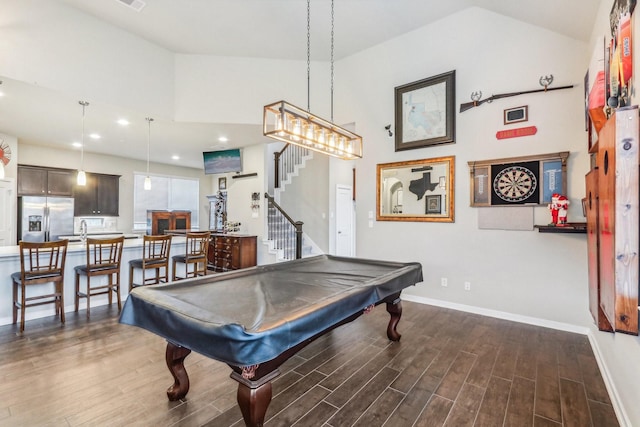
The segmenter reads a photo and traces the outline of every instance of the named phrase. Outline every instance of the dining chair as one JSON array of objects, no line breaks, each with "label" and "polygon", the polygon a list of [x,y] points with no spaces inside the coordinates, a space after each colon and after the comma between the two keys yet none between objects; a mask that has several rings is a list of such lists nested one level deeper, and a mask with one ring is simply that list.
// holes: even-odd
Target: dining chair
[{"label": "dining chair", "polygon": [[[86,298],[87,302],[87,317],[90,317],[90,301],[91,297],[104,294],[108,294],[108,301],[111,306],[113,295],[115,292],[117,298],[118,310],[121,311],[120,286],[120,274],[121,260],[124,241],[124,236],[104,239],[98,238],[87,238],[86,243],[86,264],[75,266],[75,311],[78,311],[80,298]],[[81,276],[86,277],[84,291],[81,290]],[[107,276],[107,283],[105,284],[103,279],[96,283],[96,277]]]},{"label": "dining chair", "polygon": [[[64,274],[68,240],[60,240],[48,242],[19,242],[20,260],[20,271],[11,275],[13,287],[13,324],[17,324],[17,314],[20,309],[20,332],[24,332],[26,308],[46,304],[54,304],[56,317],[60,317],[61,323],[65,324],[64,301]],[[31,296],[27,296],[27,288],[40,290],[44,287],[37,287],[32,285],[41,285],[53,282],[54,287],[53,293],[35,294],[30,291]]]},{"label": "dining chair", "polygon": [[[129,261],[129,293],[135,287],[169,281],[169,257],[172,235],[143,235],[143,251],[142,258],[136,259]],[[141,270],[142,274],[142,279],[141,283],[134,283],[134,274],[135,270]],[[148,277],[146,271],[152,269],[156,273],[152,276]]]},{"label": "dining chair", "polygon": [[[207,274],[208,252],[211,232],[206,232],[186,232],[186,250],[184,255],[174,255],[172,258],[173,281]],[[185,274],[183,277],[177,275],[177,264],[185,264]],[[191,272],[189,267],[192,266]]]}]

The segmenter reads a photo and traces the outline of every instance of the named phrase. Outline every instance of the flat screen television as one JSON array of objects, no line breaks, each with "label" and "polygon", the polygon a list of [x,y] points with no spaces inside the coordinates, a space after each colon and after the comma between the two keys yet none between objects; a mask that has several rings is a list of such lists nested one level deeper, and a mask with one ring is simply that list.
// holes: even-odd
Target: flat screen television
[{"label": "flat screen television", "polygon": [[217,174],[235,172],[242,172],[242,161],[240,149],[229,149],[225,150],[203,152],[204,168],[205,174]]}]

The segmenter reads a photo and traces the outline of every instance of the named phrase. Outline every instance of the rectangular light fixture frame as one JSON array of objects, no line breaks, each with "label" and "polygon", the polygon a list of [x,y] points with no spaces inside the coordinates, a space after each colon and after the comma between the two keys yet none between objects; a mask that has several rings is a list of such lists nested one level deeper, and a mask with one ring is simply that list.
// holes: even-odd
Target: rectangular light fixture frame
[{"label": "rectangular light fixture frame", "polygon": [[362,158],[363,152],[362,137],[356,134],[284,101],[278,102],[264,106],[263,117],[263,135],[287,143],[294,144],[314,151],[347,160]]}]

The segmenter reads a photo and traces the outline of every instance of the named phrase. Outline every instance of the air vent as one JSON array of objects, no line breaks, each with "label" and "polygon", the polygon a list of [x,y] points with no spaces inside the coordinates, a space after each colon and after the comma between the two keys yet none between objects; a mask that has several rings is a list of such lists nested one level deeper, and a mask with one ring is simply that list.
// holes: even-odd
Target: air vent
[{"label": "air vent", "polygon": [[116,0],[116,1],[129,7],[133,9],[138,12],[140,12],[146,5],[145,1],[139,0]]}]

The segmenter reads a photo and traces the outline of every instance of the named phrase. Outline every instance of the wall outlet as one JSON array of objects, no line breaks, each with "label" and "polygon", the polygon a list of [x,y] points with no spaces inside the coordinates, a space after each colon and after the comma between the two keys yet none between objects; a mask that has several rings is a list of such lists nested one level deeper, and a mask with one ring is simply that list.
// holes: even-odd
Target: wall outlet
[{"label": "wall outlet", "polygon": [[468,282],[464,282],[464,288],[466,291],[470,291],[471,285],[471,283],[467,281]]},{"label": "wall outlet", "polygon": [[446,278],[441,278],[441,286],[443,287],[447,287],[448,285],[448,279]]}]

